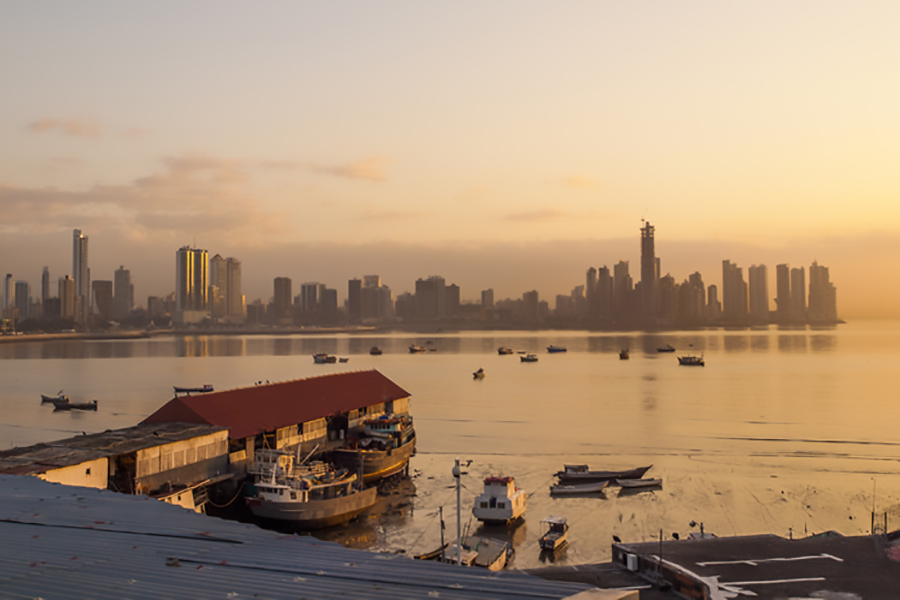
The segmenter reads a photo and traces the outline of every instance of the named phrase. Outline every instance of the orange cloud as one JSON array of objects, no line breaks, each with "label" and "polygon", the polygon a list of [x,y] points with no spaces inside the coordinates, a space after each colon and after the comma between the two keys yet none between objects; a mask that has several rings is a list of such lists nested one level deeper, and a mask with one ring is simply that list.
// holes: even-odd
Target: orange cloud
[{"label": "orange cloud", "polygon": [[47,117],[34,122],[28,125],[27,128],[34,133],[50,133],[55,132],[74,137],[82,137],[94,139],[99,138],[101,131],[101,126],[95,122],[88,120],[63,120]]},{"label": "orange cloud", "polygon": [[317,172],[345,178],[366,180],[373,182],[384,182],[387,178],[384,168],[393,161],[384,157],[368,157],[346,165],[332,166],[313,166],[312,169]]}]

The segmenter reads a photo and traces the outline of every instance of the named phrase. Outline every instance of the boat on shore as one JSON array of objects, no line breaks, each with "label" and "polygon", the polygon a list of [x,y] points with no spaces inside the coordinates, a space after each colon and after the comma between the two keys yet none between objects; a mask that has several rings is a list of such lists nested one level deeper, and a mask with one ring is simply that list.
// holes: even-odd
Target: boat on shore
[{"label": "boat on shore", "polygon": [[498,354],[503,355],[507,355],[514,354],[514,350],[510,348],[506,347],[499,347],[498,350]]},{"label": "boat on shore", "polygon": [[621,487],[627,489],[642,488],[659,486],[663,483],[661,479],[616,479],[615,483]]},{"label": "boat on shore", "polygon": [[549,345],[546,350],[550,353],[558,353],[567,352],[567,348],[565,347],[557,346],[553,345]]},{"label": "boat on shore", "polygon": [[507,565],[513,556],[514,552],[511,543],[484,537],[468,537],[463,543],[458,556],[456,542],[446,543],[441,547],[431,552],[415,556],[418,560],[435,560],[450,564],[457,564],[457,559],[464,566],[482,567],[495,572],[503,570]]},{"label": "boat on shore", "polygon": [[547,526],[547,530],[541,536],[539,540],[539,545],[542,551],[552,552],[557,550],[567,543],[567,539],[568,527],[566,518],[559,516],[549,516],[542,521],[542,530],[545,523]]},{"label": "boat on shore", "polygon": [[427,352],[428,349],[424,347],[415,344],[411,344],[409,347],[409,352],[414,354],[417,353],[422,353]]},{"label": "boat on shore", "polygon": [[665,344],[667,345],[661,347],[657,347],[657,352],[662,353],[668,353],[675,352],[675,348],[669,344]]},{"label": "boat on shore", "polygon": [[363,488],[355,473],[349,473],[346,469],[335,470],[324,463],[317,463],[307,466],[295,466],[292,453],[274,450],[259,450],[262,460],[256,460],[253,473],[255,478],[244,501],[257,518],[283,521],[306,529],[315,529],[333,526],[350,520],[374,505],[377,500],[377,487]]},{"label": "boat on shore", "polygon": [[527,355],[520,356],[521,363],[522,362],[537,362],[539,357],[535,354],[525,354]]},{"label": "boat on shore", "polygon": [[550,485],[550,491],[551,495],[568,495],[585,494],[601,492],[609,485],[610,480],[605,480],[592,483],[570,484],[566,484]]},{"label": "boat on shore", "polygon": [[410,458],[415,449],[416,438],[411,415],[388,415],[384,417],[366,420],[357,435],[348,438],[347,446],[331,451],[334,462],[354,473],[362,473],[362,479],[365,484],[396,474],[406,468]]},{"label": "boat on shore", "polygon": [[372,346],[370,349],[369,354],[372,355],[381,355],[384,353],[381,349],[376,346]]},{"label": "boat on shore", "polygon": [[349,357],[341,357],[338,359],[339,363],[346,363],[349,361]]},{"label": "boat on shore", "polygon": [[313,355],[315,365],[316,364],[327,364],[336,363],[338,359],[336,356],[329,355],[326,353],[318,353]]},{"label": "boat on shore", "polygon": [[199,387],[185,387],[173,386],[176,395],[181,394],[185,394],[189,395],[193,393],[210,393],[214,391],[214,388],[212,384],[206,384]]},{"label": "boat on shore", "polygon": [[484,486],[482,494],[475,498],[472,511],[475,518],[487,524],[507,524],[520,518],[525,512],[527,504],[527,494],[516,486],[514,477],[500,477],[488,476],[483,481]]},{"label": "boat on shore", "polygon": [[624,350],[620,350],[619,355],[620,360],[627,360],[630,358],[630,354],[628,349],[622,349]]},{"label": "boat on shore", "polygon": [[678,356],[679,365],[684,366],[705,366],[704,360],[702,356],[695,356],[689,355],[685,356]]},{"label": "boat on shore", "polygon": [[651,465],[633,469],[620,471],[590,470],[588,465],[564,465],[564,469],[556,474],[560,484],[565,485],[576,483],[583,483],[605,481],[620,479],[641,479],[646,472],[653,466]]}]

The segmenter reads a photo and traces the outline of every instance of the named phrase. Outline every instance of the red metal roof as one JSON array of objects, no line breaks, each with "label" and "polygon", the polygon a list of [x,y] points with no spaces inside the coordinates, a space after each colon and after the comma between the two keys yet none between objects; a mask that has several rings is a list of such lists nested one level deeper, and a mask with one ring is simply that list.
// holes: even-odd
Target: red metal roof
[{"label": "red metal roof", "polygon": [[142,423],[159,423],[176,422],[210,424],[229,428],[231,439],[240,439],[261,433],[390,401],[409,397],[411,395],[376,370],[333,374],[291,381],[174,398],[148,417]]}]

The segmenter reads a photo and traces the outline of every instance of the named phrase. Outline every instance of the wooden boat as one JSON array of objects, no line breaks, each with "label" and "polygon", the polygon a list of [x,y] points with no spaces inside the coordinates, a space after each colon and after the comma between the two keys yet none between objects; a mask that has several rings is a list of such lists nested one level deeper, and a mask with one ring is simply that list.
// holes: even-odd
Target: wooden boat
[{"label": "wooden boat", "polygon": [[639,468],[621,471],[591,471],[587,465],[564,465],[564,470],[558,472],[556,475],[559,479],[560,484],[568,485],[575,483],[584,483],[618,479],[641,479],[646,472],[652,467],[652,465]]},{"label": "wooden boat", "polygon": [[413,344],[412,343],[409,347],[409,352],[412,353],[423,353],[427,351],[427,348]]},{"label": "wooden boat", "polygon": [[458,559],[463,566],[481,567],[495,572],[504,569],[513,555],[511,543],[484,537],[468,537],[463,543],[458,557],[456,542],[443,544],[439,549],[414,557],[421,560],[436,560],[450,564],[457,564]]},{"label": "wooden boat", "polygon": [[377,503],[377,487],[362,488],[356,474],[325,467],[324,463],[318,463],[314,466],[294,468],[293,455],[287,452],[269,451],[279,453],[278,460],[268,469],[259,461],[255,462],[255,480],[245,500],[252,513],[259,518],[284,521],[309,529],[333,526],[350,520]]},{"label": "wooden boat", "polygon": [[405,415],[393,415],[365,421],[361,431],[349,438],[347,446],[330,452],[336,463],[354,473],[362,472],[363,483],[369,483],[397,473],[405,469],[415,448],[416,440],[412,417]]},{"label": "wooden boat", "polygon": [[623,488],[637,488],[652,487],[661,485],[662,481],[661,479],[615,479],[616,484]]},{"label": "wooden boat", "polygon": [[684,366],[705,366],[704,360],[702,356],[693,356],[689,355],[687,356],[682,356],[678,357],[679,365]]},{"label": "wooden boat", "polygon": [[565,485],[561,484],[557,485],[550,485],[550,491],[551,495],[565,495],[580,494],[595,493],[603,491],[609,484],[611,480],[606,480],[592,483],[570,484]]},{"label": "wooden boat", "polygon": [[547,530],[540,538],[539,542],[540,548],[544,551],[554,551],[560,548],[567,543],[567,537],[568,527],[566,518],[559,516],[549,516],[542,521],[542,530],[545,523],[547,526]]},{"label": "wooden boat", "polygon": [[369,354],[372,355],[381,355],[384,353],[381,349],[376,346],[372,346],[370,349]]},{"label": "wooden boat", "polygon": [[68,403],[69,401],[68,397],[61,392],[55,397],[48,396],[41,394],[42,404],[47,403]]},{"label": "wooden boat", "polygon": [[316,364],[328,364],[337,362],[337,357],[329,355],[325,353],[318,353],[313,355],[315,365]]},{"label": "wooden boat", "polygon": [[528,355],[520,356],[521,363],[522,362],[537,362],[539,357],[535,354],[526,354]]},{"label": "wooden boat", "polygon": [[498,354],[503,355],[509,355],[514,353],[514,352],[511,348],[505,347],[501,347],[499,348],[498,349]]},{"label": "wooden boat", "polygon": [[620,351],[619,356],[620,360],[628,360],[630,357],[629,351],[628,349],[624,349]]},{"label": "wooden boat", "polygon": [[64,402],[54,402],[54,410],[59,411],[81,410],[88,411],[97,411],[97,399],[90,402],[78,403],[72,403],[67,400]]},{"label": "wooden boat", "polygon": [[213,384],[206,384],[200,387],[183,387],[173,386],[176,395],[181,394],[204,393],[209,393],[214,391]]},{"label": "wooden boat", "polygon": [[486,376],[485,375],[483,368],[479,368],[478,370],[473,373],[474,379],[482,379]]},{"label": "wooden boat", "polygon": [[550,353],[557,353],[566,352],[568,348],[564,347],[561,347],[553,345],[549,345],[546,350]]},{"label": "wooden boat", "polygon": [[527,494],[516,486],[514,477],[499,477],[489,476],[483,480],[484,486],[482,494],[475,498],[472,511],[473,515],[479,520],[487,524],[507,524],[520,518],[525,512],[527,504]]},{"label": "wooden boat", "polygon": [[349,357],[343,357],[339,358],[339,363],[346,363],[349,361]]},{"label": "wooden boat", "polygon": [[657,348],[657,352],[662,353],[668,353],[675,352],[675,348],[672,346],[668,344],[664,345],[666,346],[659,347]]}]

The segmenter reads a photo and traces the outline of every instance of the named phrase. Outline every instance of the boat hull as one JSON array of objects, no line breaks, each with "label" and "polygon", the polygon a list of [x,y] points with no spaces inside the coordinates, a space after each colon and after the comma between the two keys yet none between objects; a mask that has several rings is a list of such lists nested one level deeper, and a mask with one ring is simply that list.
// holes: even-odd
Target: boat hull
[{"label": "boat hull", "polygon": [[629,489],[661,486],[662,482],[662,479],[617,479],[616,484],[623,488]]},{"label": "boat hull", "polygon": [[574,472],[570,473],[563,471],[557,472],[560,484],[568,485],[582,483],[588,483],[613,480],[614,479],[636,480],[641,478],[653,465],[648,466],[625,471],[589,471],[581,473]]},{"label": "boat hull", "polygon": [[595,483],[590,483],[563,485],[558,485],[550,486],[550,494],[555,495],[581,494],[601,492],[610,484],[610,479]]},{"label": "boat hull", "polygon": [[377,489],[373,487],[359,491],[347,496],[322,500],[312,500],[305,502],[278,502],[255,498],[247,498],[246,502],[252,513],[258,518],[288,522],[309,529],[315,529],[329,527],[349,521],[375,504],[377,500]]},{"label": "boat hull", "polygon": [[412,437],[407,443],[399,447],[388,450],[341,449],[332,451],[334,461],[352,473],[359,473],[362,466],[362,480],[366,483],[374,482],[397,473],[405,469],[415,448],[416,437]]}]

